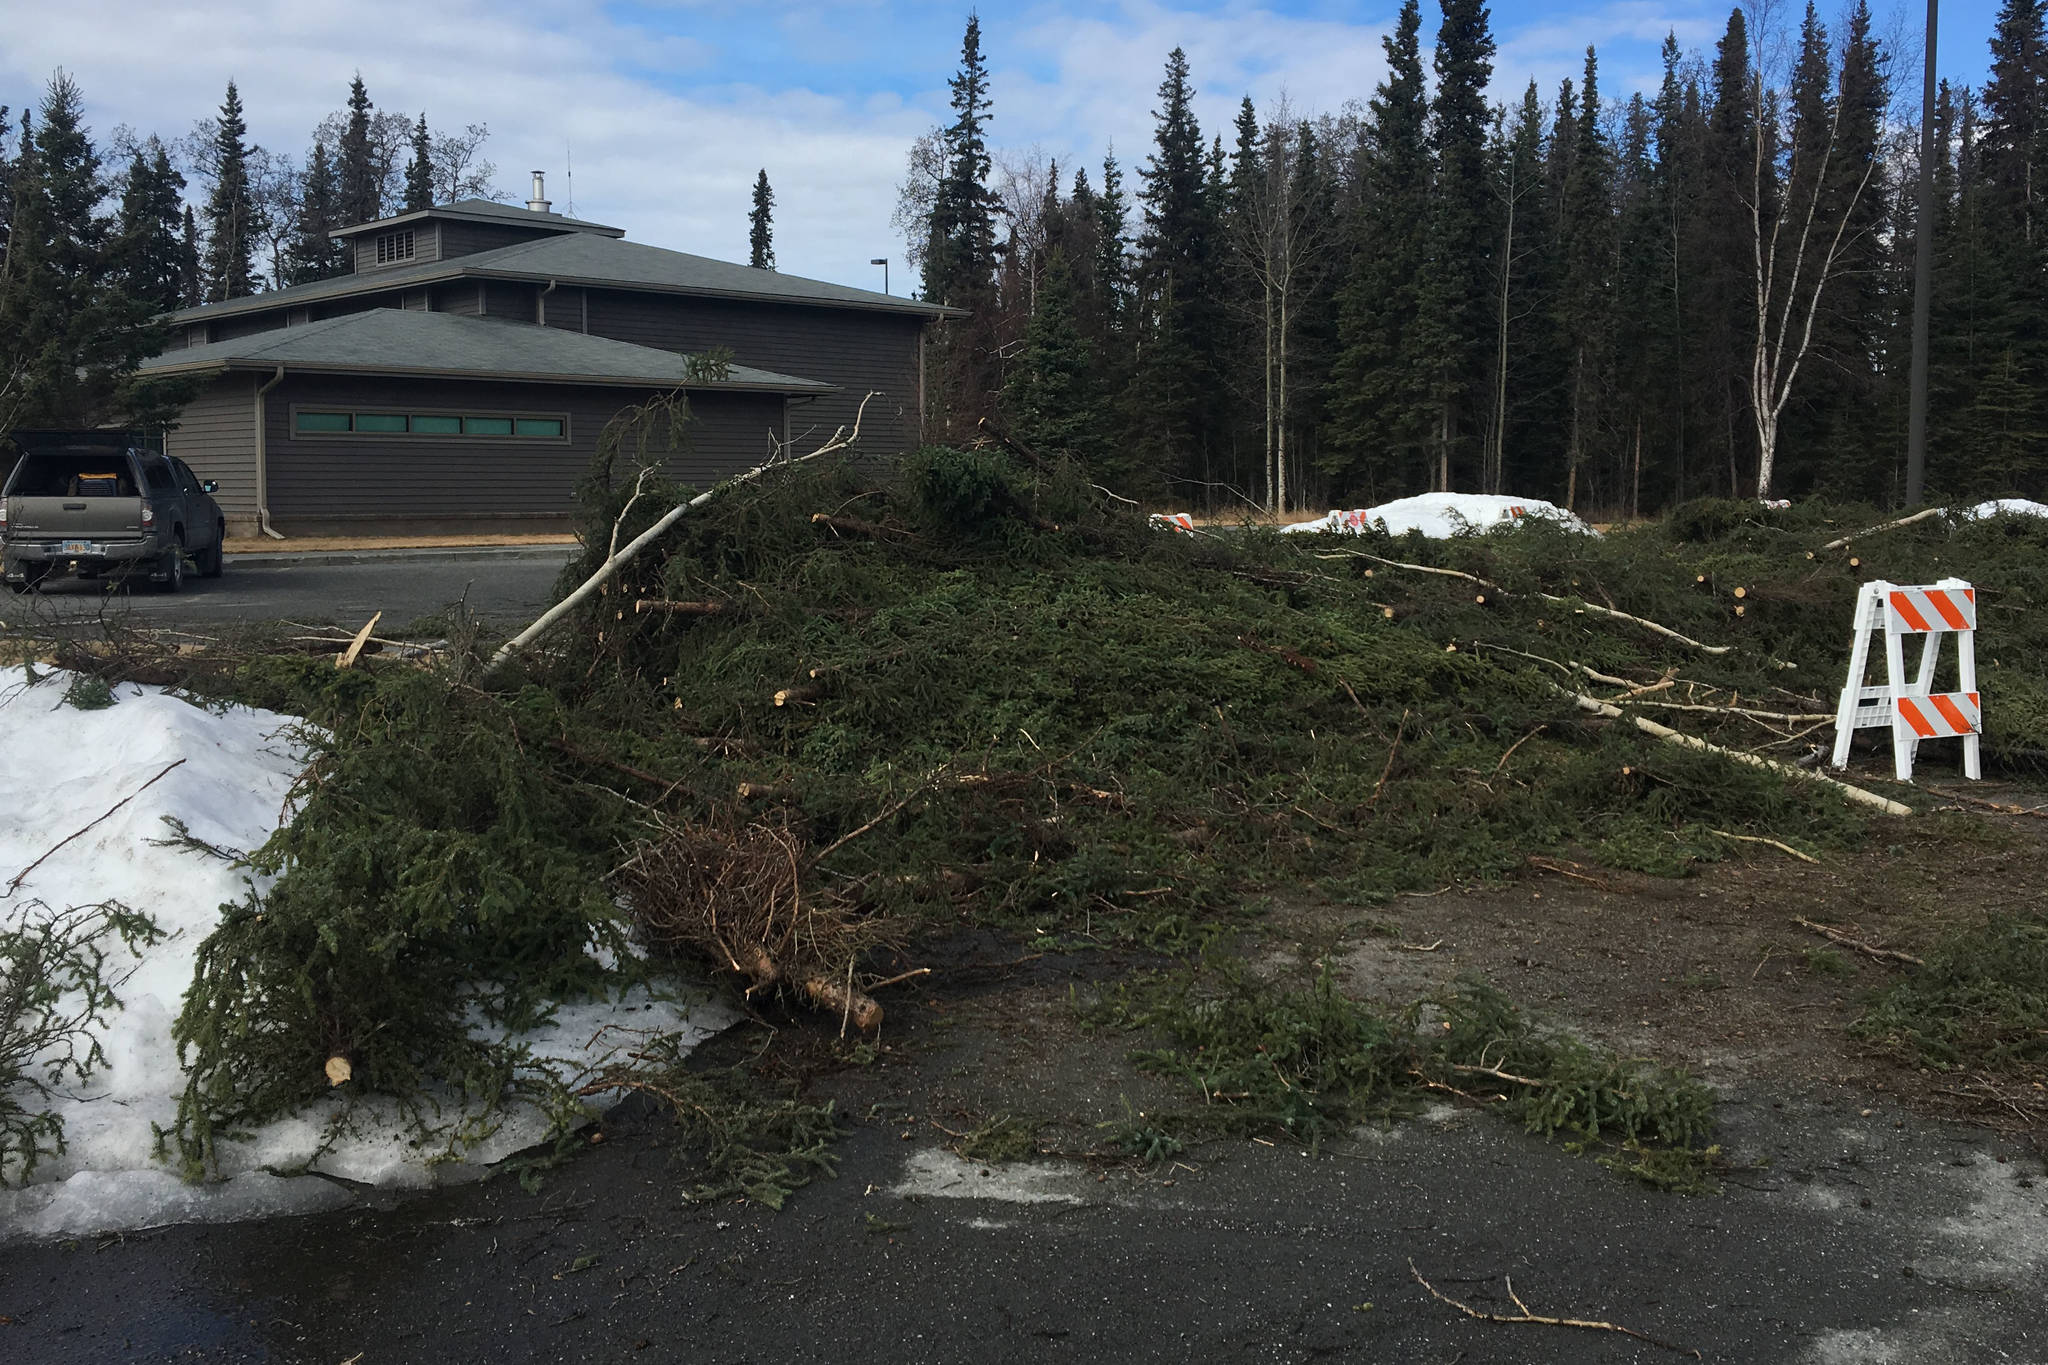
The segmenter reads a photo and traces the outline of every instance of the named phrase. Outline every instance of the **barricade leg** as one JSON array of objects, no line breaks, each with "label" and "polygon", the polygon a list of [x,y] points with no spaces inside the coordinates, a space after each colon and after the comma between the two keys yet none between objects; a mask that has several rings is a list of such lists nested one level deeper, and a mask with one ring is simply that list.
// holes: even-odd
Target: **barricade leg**
[{"label": "barricade leg", "polygon": [[1838,705],[1835,742],[1831,765],[1838,769],[1846,767],[1854,732],[1854,718],[1860,703],[1860,695],[1868,663],[1873,597],[1867,583],[1859,594],[1853,643],[1847,682]]},{"label": "barricade leg", "polygon": [[1912,731],[1898,705],[1899,698],[1906,695],[1902,638],[1886,624],[1885,631],[1885,645],[1896,778],[1902,782],[1910,782],[1918,738]]},{"label": "barricade leg", "polygon": [[1964,773],[1967,780],[1981,780],[1981,746],[1982,708],[1976,673],[1974,654],[1974,631],[1964,631],[1957,634],[1959,689],[1978,698],[1977,717],[1977,728],[1963,736]]}]

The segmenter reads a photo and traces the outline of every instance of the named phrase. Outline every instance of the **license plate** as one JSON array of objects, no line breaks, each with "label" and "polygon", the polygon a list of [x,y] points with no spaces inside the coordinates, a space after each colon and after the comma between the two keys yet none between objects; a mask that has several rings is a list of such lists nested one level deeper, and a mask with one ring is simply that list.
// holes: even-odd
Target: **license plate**
[{"label": "license plate", "polygon": [[69,556],[97,555],[101,548],[93,542],[79,540],[63,541],[62,554]]}]

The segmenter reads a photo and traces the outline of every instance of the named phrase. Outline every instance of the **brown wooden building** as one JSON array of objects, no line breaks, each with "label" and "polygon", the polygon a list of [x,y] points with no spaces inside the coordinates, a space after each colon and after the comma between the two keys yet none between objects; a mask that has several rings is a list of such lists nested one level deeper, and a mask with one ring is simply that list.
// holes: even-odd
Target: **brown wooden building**
[{"label": "brown wooden building", "polygon": [[[776,442],[805,445],[850,422],[870,392],[861,445],[871,454],[893,454],[919,443],[924,327],[948,311],[929,304],[624,241],[621,230],[553,214],[537,196],[528,208],[469,200],[343,230],[354,268],[342,277],[174,313],[173,346],[144,364],[145,374],[192,376],[201,386],[167,436],[167,448],[220,487],[217,498],[241,534],[265,524],[284,532],[561,525],[607,420],[655,392],[686,389],[696,420],[676,473],[700,485],[761,462]],[[735,362],[718,382],[688,378],[684,357],[723,346]]]}]

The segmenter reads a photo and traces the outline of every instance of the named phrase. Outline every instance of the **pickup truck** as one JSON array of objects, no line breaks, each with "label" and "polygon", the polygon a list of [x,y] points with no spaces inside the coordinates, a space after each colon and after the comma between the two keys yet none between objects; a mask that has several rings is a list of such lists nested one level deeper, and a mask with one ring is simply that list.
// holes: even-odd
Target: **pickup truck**
[{"label": "pickup truck", "polygon": [[25,592],[51,575],[71,571],[81,576],[146,577],[173,593],[183,587],[188,559],[204,577],[222,574],[225,519],[211,495],[216,484],[200,482],[182,461],[151,451],[111,445],[71,444],[27,449],[0,490],[0,572],[17,592]]}]

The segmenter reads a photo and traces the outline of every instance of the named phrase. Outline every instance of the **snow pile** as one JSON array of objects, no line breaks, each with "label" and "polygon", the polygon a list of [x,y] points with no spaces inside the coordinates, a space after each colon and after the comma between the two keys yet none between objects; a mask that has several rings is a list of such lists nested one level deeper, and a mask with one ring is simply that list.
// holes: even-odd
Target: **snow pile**
[{"label": "snow pile", "polygon": [[1960,509],[1956,514],[1967,520],[1976,520],[2003,514],[2009,514],[2048,518],[2048,504],[2017,497],[1988,500],[1967,509]]},{"label": "snow pile", "polygon": [[[0,1236],[53,1236],[315,1209],[349,1201],[347,1189],[317,1176],[276,1174],[304,1170],[379,1185],[422,1186],[465,1178],[546,1136],[546,1120],[532,1107],[510,1107],[496,1131],[453,1162],[438,1144],[422,1146],[389,1104],[361,1103],[349,1114],[333,1099],[220,1146],[221,1182],[189,1187],[156,1160],[154,1127],[171,1128],[184,1082],[170,1030],[192,976],[198,946],[217,923],[220,904],[240,900],[249,889],[248,872],[174,842],[164,816],[180,819],[192,837],[223,849],[254,850],[275,830],[302,758],[291,739],[292,717],[246,708],[207,710],[148,686],[119,684],[110,707],[85,711],[64,702],[72,675],[45,672],[31,685],[16,671],[0,692],[0,787],[9,817],[0,823],[0,891],[40,856],[43,860],[11,894],[0,895],[0,926],[18,927],[42,904],[58,909],[115,899],[151,917],[166,937],[136,958],[109,935],[105,976],[126,1007],[112,1014],[100,1038],[109,1063],[86,1083],[66,1088],[53,1108],[64,1121],[67,1152],[43,1161],[26,1189],[0,1189]],[[658,1000],[638,991],[619,1001],[564,1006],[550,1026],[520,1038],[538,1055],[579,1067],[649,1031],[676,1031],[691,1046],[734,1021],[723,1005]]]},{"label": "snow pile", "polygon": [[1546,501],[1496,495],[1432,493],[1400,499],[1366,509],[1334,510],[1322,518],[1281,528],[1284,533],[1331,533],[1362,534],[1377,527],[1397,536],[1415,530],[1429,538],[1444,539],[1475,530],[1486,530],[1535,518],[1552,521],[1572,530],[1592,534],[1591,528],[1573,513]]}]

